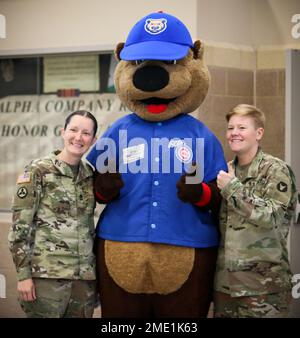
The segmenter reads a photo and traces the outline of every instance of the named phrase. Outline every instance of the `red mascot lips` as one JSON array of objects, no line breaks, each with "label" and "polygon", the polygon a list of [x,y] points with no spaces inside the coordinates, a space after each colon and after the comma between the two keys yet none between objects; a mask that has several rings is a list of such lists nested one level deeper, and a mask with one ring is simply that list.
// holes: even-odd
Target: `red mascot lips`
[{"label": "red mascot lips", "polygon": [[144,105],[145,103],[148,112],[154,114],[159,114],[163,112],[168,108],[168,104],[176,99],[176,98],[169,99],[165,99],[152,97],[141,101]]},{"label": "red mascot lips", "polygon": [[147,108],[148,112],[155,114],[159,114],[165,111],[166,110],[168,105],[166,104],[154,105],[156,104],[151,104],[147,105]]}]

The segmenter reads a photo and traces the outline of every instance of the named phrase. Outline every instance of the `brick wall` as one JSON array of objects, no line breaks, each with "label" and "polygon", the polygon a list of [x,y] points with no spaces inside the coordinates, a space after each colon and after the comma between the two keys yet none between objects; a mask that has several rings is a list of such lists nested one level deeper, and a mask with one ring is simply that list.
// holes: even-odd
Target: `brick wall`
[{"label": "brick wall", "polygon": [[242,103],[253,104],[253,84],[254,72],[251,70],[247,70],[214,66],[209,66],[211,77],[211,84],[208,95],[198,111],[196,116],[212,130],[221,142],[224,149],[225,155],[227,160],[232,159],[232,154],[227,144],[225,136],[227,125],[225,117],[226,113],[232,108],[238,104]]},{"label": "brick wall", "polygon": [[271,154],[284,160],[285,134],[285,69],[266,69],[256,71],[256,105],[266,114],[266,123],[265,134],[262,143],[262,148]]}]

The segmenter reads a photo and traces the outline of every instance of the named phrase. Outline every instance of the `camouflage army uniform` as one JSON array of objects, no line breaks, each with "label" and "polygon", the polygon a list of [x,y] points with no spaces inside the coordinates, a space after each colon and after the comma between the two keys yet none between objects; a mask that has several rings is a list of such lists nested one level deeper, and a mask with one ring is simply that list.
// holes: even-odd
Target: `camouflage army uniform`
[{"label": "camouflage army uniform", "polygon": [[[284,316],[289,304],[291,292],[291,275],[286,244],[290,222],[294,212],[296,200],[296,193],[295,178],[290,168],[282,161],[259,150],[256,156],[244,173],[244,177],[234,177],[221,191],[223,199],[220,215],[220,221],[221,241],[219,250],[215,280],[215,317],[225,316],[230,317],[269,317]],[[236,171],[237,167],[235,160],[230,163]],[[243,170],[239,173],[243,176]]]},{"label": "camouflage army uniform", "polygon": [[[79,167],[78,174],[75,178],[71,167],[57,158],[59,151],[55,151],[49,156],[33,161],[25,170],[24,174],[19,176],[13,201],[13,222],[8,236],[10,248],[17,271],[18,281],[33,278],[40,284],[39,280],[44,278],[43,285],[48,281],[49,295],[51,287],[51,282],[55,283],[59,280],[67,285],[69,281],[90,281],[90,285],[95,285],[95,258],[92,251],[94,236],[94,220],[93,216],[95,204],[93,193],[93,173],[88,164],[81,161]],[[87,292],[91,298],[91,286]],[[34,302],[22,302],[26,303],[36,303]],[[31,304],[21,304],[26,306]],[[37,287],[37,296],[39,291]]]}]

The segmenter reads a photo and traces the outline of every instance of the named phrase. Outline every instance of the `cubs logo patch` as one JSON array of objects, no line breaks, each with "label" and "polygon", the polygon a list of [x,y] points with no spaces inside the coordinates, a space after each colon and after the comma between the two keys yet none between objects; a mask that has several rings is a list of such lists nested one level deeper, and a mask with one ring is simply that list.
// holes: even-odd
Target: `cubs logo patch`
[{"label": "cubs logo patch", "polygon": [[22,199],[26,197],[28,193],[28,190],[24,187],[20,187],[17,192],[17,196]]},{"label": "cubs logo patch", "polygon": [[167,19],[163,18],[159,19],[156,19],[148,18],[145,23],[145,25],[144,27],[146,32],[153,35],[159,34],[166,30],[167,26]]},{"label": "cubs logo patch", "polygon": [[193,153],[190,147],[184,144],[177,147],[176,146],[175,154],[178,159],[179,160],[184,163],[187,163],[191,161]]}]

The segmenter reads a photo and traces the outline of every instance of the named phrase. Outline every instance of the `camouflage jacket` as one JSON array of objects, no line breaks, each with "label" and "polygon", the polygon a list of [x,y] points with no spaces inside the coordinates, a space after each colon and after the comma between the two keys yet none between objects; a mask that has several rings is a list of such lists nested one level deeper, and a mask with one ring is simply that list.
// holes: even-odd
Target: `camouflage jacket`
[{"label": "camouflage jacket", "polygon": [[13,201],[13,223],[10,229],[8,239],[10,248],[17,271],[19,280],[35,277],[91,280],[95,278],[95,258],[92,251],[94,235],[94,220],[93,216],[95,204],[93,193],[93,172],[87,163],[81,162],[76,180],[70,166],[56,158],[60,151],[55,151],[49,156],[33,161],[25,169],[25,173],[19,176]]},{"label": "camouflage jacket", "polygon": [[[229,294],[234,297],[255,295],[278,292],[291,289],[291,275],[286,244],[291,219],[292,219],[296,203],[296,191],[295,178],[290,168],[281,160],[259,150],[249,167],[247,175],[241,180],[235,176],[221,191],[223,198],[220,215],[220,221],[221,241],[219,250],[215,280],[215,290]],[[236,161],[231,161],[231,164],[235,170]]]}]

